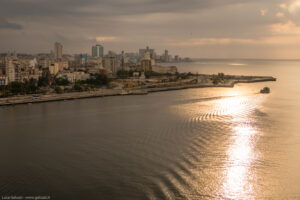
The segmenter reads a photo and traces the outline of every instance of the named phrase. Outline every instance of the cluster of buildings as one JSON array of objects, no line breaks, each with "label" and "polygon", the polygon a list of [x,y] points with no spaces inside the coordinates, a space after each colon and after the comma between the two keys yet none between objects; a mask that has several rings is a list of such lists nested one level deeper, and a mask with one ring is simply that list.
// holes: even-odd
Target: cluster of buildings
[{"label": "cluster of buildings", "polygon": [[150,54],[150,58],[154,60],[158,63],[163,63],[163,62],[167,63],[182,62],[190,62],[191,60],[190,58],[186,57],[187,58],[182,58],[178,55],[173,56],[169,54],[168,50],[165,50],[163,54],[161,55],[157,54],[154,49],[150,49],[148,46],[144,49],[139,49],[139,55],[140,57],[144,57],[146,53],[148,53]]},{"label": "cluster of buildings", "polygon": [[115,77],[118,71],[152,71],[165,74],[169,73],[173,74],[177,72],[177,68],[173,66],[166,67],[157,65],[156,63],[167,62],[174,62],[189,61],[189,58],[182,59],[178,56],[172,57],[167,50],[161,55],[156,54],[155,50],[148,47],[144,49],[139,49],[139,53],[126,53],[123,51],[118,54],[110,50],[106,55],[104,52],[104,47],[99,44],[91,47],[91,55],[85,54],[87,53],[73,55],[63,54],[63,46],[61,43],[55,42],[53,51],[49,54],[38,54],[34,55],[9,53],[0,55],[0,85],[6,85],[11,82],[17,81],[22,82],[32,79],[38,79],[43,76],[43,74],[47,73],[54,77],[66,77],[70,82],[74,82],[78,80],[85,80],[89,78],[94,74],[105,74],[112,77]]},{"label": "cluster of buildings", "polygon": [[24,80],[37,79],[41,76],[42,76],[42,72],[37,68],[36,67],[38,63],[36,58],[30,59],[18,59],[15,52],[14,54],[10,54],[2,58],[0,62],[0,85],[6,85],[11,82],[17,81],[19,82],[23,82]]}]

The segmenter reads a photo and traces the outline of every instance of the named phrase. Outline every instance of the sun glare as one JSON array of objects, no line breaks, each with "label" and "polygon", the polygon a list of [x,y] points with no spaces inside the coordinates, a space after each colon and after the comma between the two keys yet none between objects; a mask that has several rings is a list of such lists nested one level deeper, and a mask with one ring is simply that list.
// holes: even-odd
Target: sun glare
[{"label": "sun glare", "polygon": [[223,109],[223,115],[231,116],[232,130],[232,135],[230,139],[231,141],[227,151],[227,159],[224,168],[224,178],[222,190],[222,196],[227,198],[238,199],[251,199],[251,195],[253,191],[253,187],[252,180],[255,180],[255,173],[253,172],[252,165],[253,161],[256,159],[255,144],[255,140],[257,133],[256,129],[248,115],[252,111],[251,106],[257,105],[256,101],[249,103],[249,98],[243,96],[241,97],[235,97],[222,100],[219,105],[220,108]]}]

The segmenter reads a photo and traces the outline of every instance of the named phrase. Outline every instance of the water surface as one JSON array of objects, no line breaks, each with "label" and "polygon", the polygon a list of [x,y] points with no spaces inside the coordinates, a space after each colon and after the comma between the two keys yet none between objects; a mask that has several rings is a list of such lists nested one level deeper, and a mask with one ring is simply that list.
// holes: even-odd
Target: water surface
[{"label": "water surface", "polygon": [[[0,108],[0,156],[1,160],[0,177],[0,195],[49,195],[54,199],[295,199],[300,198],[300,88],[300,62],[293,61],[206,60],[193,63],[178,64],[179,70],[203,73],[217,73],[253,75],[271,75],[278,78],[277,82],[246,84],[240,84],[233,88],[213,88],[193,89],[155,93],[145,96],[112,97],[16,106]],[[264,86],[271,87],[271,94],[264,95],[257,92]]]}]

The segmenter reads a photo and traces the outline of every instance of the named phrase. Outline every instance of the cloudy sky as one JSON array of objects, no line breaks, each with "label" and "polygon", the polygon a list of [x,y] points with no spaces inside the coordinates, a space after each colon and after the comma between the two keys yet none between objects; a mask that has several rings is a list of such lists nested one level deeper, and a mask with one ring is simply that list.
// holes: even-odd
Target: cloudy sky
[{"label": "cloudy sky", "polygon": [[183,56],[207,58],[287,58],[300,59],[300,0],[0,0],[0,52],[5,52],[15,50],[19,52],[35,53],[40,52],[50,52],[56,40],[64,45],[64,53],[90,53],[91,45],[98,43],[104,44],[106,50],[110,49],[119,52],[123,49],[127,52],[135,52],[141,47],[149,46],[155,48],[157,52],[162,53],[164,49],[168,49],[171,54],[178,54]]}]

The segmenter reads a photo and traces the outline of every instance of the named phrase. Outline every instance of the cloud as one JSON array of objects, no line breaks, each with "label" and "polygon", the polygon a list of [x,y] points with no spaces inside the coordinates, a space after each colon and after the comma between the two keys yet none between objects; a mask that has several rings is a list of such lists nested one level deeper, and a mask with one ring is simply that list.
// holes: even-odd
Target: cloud
[{"label": "cloud", "polygon": [[290,2],[291,3],[285,4],[286,3],[279,4],[279,7],[282,9],[286,10],[290,13],[293,14],[297,14],[300,10],[300,0],[294,0]]},{"label": "cloud", "polygon": [[204,0],[189,0],[188,3],[184,0],[166,0],[162,1],[158,0],[83,0],[14,0],[10,0],[8,1],[1,1],[0,11],[0,15],[3,15],[11,17],[22,16],[62,16],[74,15],[87,16],[113,16],[128,15],[142,13],[176,12],[184,12],[190,10],[194,10],[211,8],[229,5],[238,3],[242,0],[228,0],[224,1],[216,0],[212,0],[208,1]]},{"label": "cloud", "polygon": [[283,3],[279,5],[280,8],[285,9],[287,8],[287,5]]},{"label": "cloud", "polygon": [[296,0],[292,2],[288,7],[289,12],[293,14],[298,13],[296,12],[300,11],[300,0]]},{"label": "cloud", "polygon": [[270,29],[272,33],[284,35],[296,35],[300,34],[300,27],[295,24],[295,23],[290,20],[285,23],[279,23],[270,25]]},{"label": "cloud", "polygon": [[119,38],[112,36],[97,36],[96,39],[97,42],[100,42],[113,41],[117,40]]},{"label": "cloud", "polygon": [[276,15],[277,18],[281,18],[285,16],[285,14],[281,12],[277,12]]},{"label": "cloud", "polygon": [[194,38],[185,41],[169,42],[169,45],[174,46],[193,46],[212,45],[220,45],[237,44],[250,44],[255,42],[255,40],[251,39],[233,38]]},{"label": "cloud", "polygon": [[[205,51],[206,55],[213,57],[217,55],[226,55],[234,57],[242,56],[248,53],[260,56],[266,55],[263,49],[272,46],[269,56],[274,49],[273,44],[281,44],[275,47],[280,48],[283,43],[275,40],[286,41],[288,37],[295,38],[293,33],[298,33],[297,27],[300,23],[297,16],[290,14],[290,9],[296,11],[297,4],[293,1],[285,0],[173,0],[49,0],[0,0],[0,19],[6,19],[6,21],[0,20],[0,53],[12,49],[30,53],[49,52],[55,41],[60,41],[64,46],[64,52],[69,53],[90,52],[90,47],[96,43],[102,43],[106,50],[112,50],[118,52],[123,49],[127,51],[135,51],[139,48],[148,45],[160,52],[167,48],[173,53],[195,57]],[[254,48],[255,44],[258,48]]]},{"label": "cloud", "polygon": [[0,29],[5,29],[16,30],[20,30],[24,28],[20,25],[16,23],[7,22],[6,20],[2,19],[0,19]]},{"label": "cloud", "polygon": [[265,16],[267,14],[268,10],[266,9],[261,9],[260,12],[261,16]]}]

